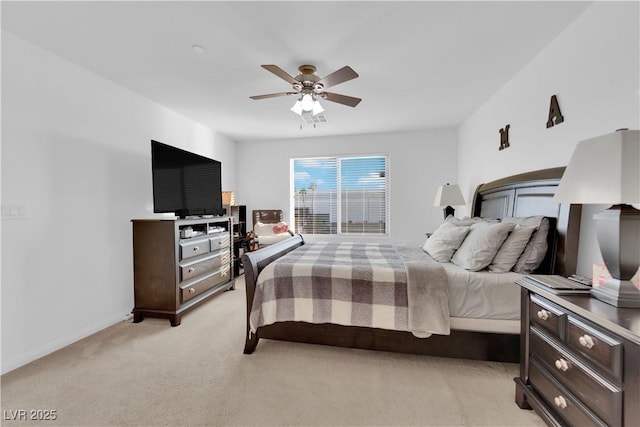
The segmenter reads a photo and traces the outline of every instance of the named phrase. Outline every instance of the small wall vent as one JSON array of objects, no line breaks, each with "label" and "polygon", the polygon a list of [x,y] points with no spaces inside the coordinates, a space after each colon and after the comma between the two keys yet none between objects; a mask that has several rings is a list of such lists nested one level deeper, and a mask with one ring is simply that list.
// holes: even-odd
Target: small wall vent
[{"label": "small wall vent", "polygon": [[328,122],[327,118],[325,114],[320,113],[315,115],[309,114],[302,114],[301,117],[302,121],[306,124],[317,124],[326,123]]}]

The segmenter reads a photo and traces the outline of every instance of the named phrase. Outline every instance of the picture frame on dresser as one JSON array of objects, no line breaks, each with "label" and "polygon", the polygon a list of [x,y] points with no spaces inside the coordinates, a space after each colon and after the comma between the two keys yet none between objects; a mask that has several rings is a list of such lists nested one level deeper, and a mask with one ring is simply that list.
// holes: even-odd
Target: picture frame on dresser
[{"label": "picture frame on dresser", "polygon": [[515,402],[521,409],[534,409],[548,425],[603,426],[637,426],[640,418],[640,310],[629,308],[619,308],[593,298],[588,294],[558,294],[541,286],[537,281],[525,276],[515,282],[521,287],[521,327],[520,374],[515,379]]}]

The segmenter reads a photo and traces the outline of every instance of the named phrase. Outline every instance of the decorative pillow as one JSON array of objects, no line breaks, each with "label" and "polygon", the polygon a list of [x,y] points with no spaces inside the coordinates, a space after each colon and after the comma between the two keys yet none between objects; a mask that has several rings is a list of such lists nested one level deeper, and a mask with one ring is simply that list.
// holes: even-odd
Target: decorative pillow
[{"label": "decorative pillow", "polygon": [[254,226],[254,233],[258,236],[262,236],[273,235],[275,234],[273,229],[275,225],[271,224],[267,224],[260,222],[256,222]]},{"label": "decorative pillow", "polygon": [[283,222],[280,222],[278,223],[272,227],[272,229],[275,234],[288,233],[288,224],[287,224]]},{"label": "decorative pillow", "polygon": [[533,233],[523,252],[518,259],[512,271],[523,274],[530,274],[540,266],[546,255],[548,247],[547,238],[550,227],[550,223],[548,218],[541,216],[530,216],[532,217],[510,218],[504,218],[502,222],[513,222],[525,226],[533,226],[537,229]]},{"label": "decorative pillow", "polygon": [[504,217],[502,220],[503,224],[508,222],[527,227],[536,227],[536,231],[540,226],[542,221],[545,217],[540,215],[536,216],[520,217]]},{"label": "decorative pillow", "polygon": [[466,226],[470,226],[476,223],[481,222],[487,222],[496,223],[501,221],[498,219],[487,218],[477,217],[465,217],[460,219],[456,218],[450,215],[445,219],[445,223],[449,223],[460,226],[462,225]]},{"label": "decorative pillow", "polygon": [[501,246],[506,239],[508,235],[514,228],[516,224],[508,223],[499,223],[479,222],[472,225],[469,233],[453,256],[451,262],[461,267],[471,271],[478,271],[487,267],[492,261]]},{"label": "decorative pillow", "polygon": [[439,262],[449,262],[453,254],[463,241],[470,229],[470,226],[458,226],[445,222],[439,226],[427,240],[422,249],[431,256],[435,260]]},{"label": "decorative pillow", "polygon": [[516,263],[529,241],[536,227],[525,227],[517,224],[514,229],[509,235],[498,251],[492,262],[488,267],[489,272],[502,273],[510,271]]}]

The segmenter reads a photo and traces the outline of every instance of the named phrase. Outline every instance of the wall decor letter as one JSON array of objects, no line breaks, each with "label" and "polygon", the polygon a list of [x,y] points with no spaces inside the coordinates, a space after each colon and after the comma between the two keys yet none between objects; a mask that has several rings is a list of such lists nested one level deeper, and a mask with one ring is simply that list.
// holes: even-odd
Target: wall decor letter
[{"label": "wall decor letter", "polygon": [[509,141],[509,130],[510,126],[508,123],[504,128],[499,130],[500,136],[500,143],[499,150],[502,150],[509,147],[510,146]]},{"label": "wall decor letter", "polygon": [[552,95],[551,98],[550,103],[548,120],[546,124],[547,129],[554,126],[554,125],[562,123],[564,121],[564,117],[562,116],[556,95]]}]

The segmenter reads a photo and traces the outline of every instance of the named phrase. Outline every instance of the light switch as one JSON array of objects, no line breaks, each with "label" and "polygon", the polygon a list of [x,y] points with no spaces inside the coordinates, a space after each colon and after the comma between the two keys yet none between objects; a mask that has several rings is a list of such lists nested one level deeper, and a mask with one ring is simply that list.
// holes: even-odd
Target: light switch
[{"label": "light switch", "polygon": [[23,202],[8,202],[1,205],[2,220],[9,219],[27,219],[27,204]]}]

